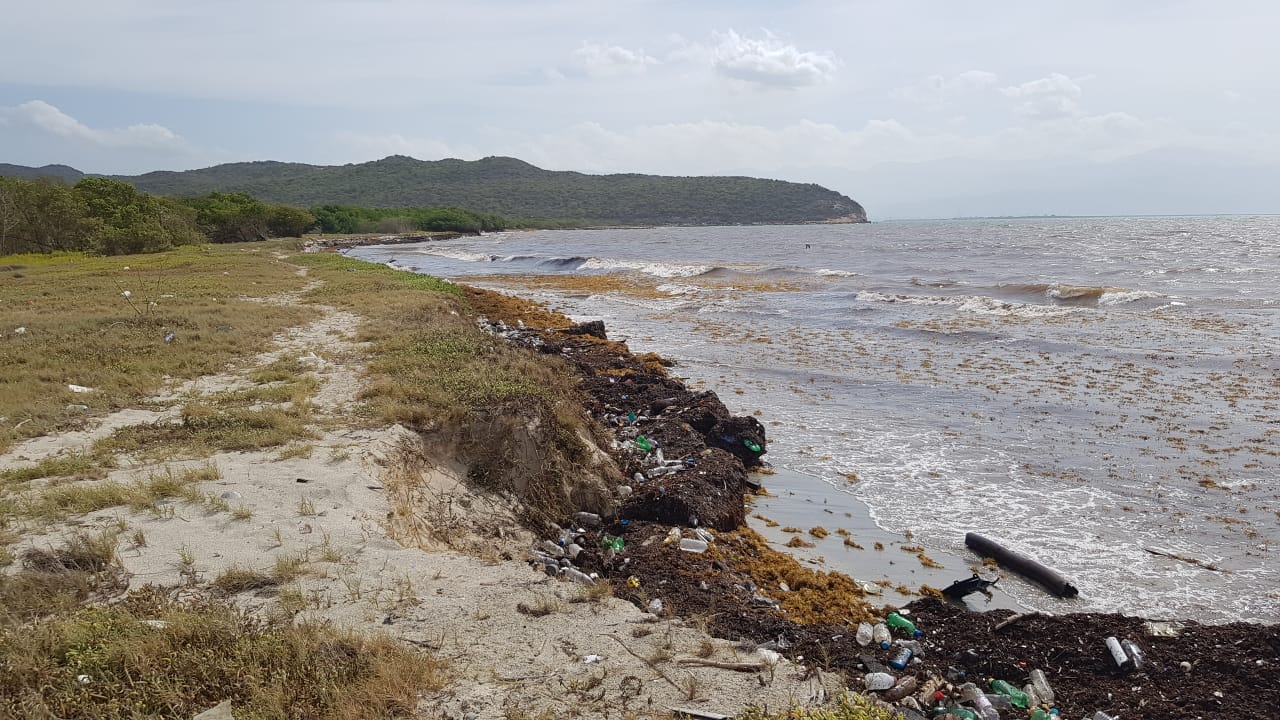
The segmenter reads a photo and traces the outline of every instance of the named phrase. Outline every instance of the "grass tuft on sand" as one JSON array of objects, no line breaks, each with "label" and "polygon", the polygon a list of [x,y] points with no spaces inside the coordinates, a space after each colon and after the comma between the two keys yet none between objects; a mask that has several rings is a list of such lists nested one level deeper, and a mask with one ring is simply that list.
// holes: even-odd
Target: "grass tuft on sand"
[{"label": "grass tuft on sand", "polygon": [[0,676],[0,716],[108,720],[145,717],[191,717],[228,699],[237,718],[315,718],[367,720],[413,716],[420,693],[439,689],[446,683],[444,662],[417,653],[386,636],[357,634],[325,625],[277,623],[256,620],[231,607],[215,603],[179,603],[154,590],[132,594],[125,602],[108,607],[82,608],[49,616],[28,624],[0,626],[0,663],[9,671]]}]

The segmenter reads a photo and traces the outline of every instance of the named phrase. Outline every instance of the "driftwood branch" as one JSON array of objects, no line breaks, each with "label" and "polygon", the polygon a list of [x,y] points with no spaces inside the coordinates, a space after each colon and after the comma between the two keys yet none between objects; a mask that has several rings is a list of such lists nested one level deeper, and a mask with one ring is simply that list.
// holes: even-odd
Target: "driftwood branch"
[{"label": "driftwood branch", "polygon": [[1040,611],[1031,611],[1013,615],[1006,619],[998,623],[994,626],[994,630],[999,630],[1025,619],[1041,615]]}]

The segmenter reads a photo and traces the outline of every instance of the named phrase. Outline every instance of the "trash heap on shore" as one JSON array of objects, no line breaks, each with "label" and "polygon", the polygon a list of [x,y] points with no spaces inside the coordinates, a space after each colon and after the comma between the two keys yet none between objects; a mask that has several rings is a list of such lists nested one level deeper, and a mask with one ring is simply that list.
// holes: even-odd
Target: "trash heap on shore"
[{"label": "trash heap on shore", "polygon": [[579,374],[587,410],[613,433],[611,453],[620,470],[613,513],[579,512],[544,530],[530,561],[550,574],[583,584],[610,583],[614,593],[655,614],[699,621],[715,636],[739,641],[761,659],[728,670],[764,672],[778,655],[800,664],[808,672],[843,672],[850,686],[882,701],[907,718],[1063,718],[1092,720],[1150,718],[1262,718],[1280,715],[1280,628],[1254,624],[1202,625],[1195,622],[1155,622],[1116,614],[977,613],[932,594],[901,608],[875,606],[865,599],[862,585],[847,576],[807,568],[745,528],[745,495],[759,488],[749,471],[760,466],[768,445],[764,428],[754,417],[732,415],[713,392],[695,392],[667,376],[660,357],[632,355],[624,344],[608,340],[602,323],[570,324],[540,309],[525,316],[489,317],[486,328],[510,341],[562,359]]}]

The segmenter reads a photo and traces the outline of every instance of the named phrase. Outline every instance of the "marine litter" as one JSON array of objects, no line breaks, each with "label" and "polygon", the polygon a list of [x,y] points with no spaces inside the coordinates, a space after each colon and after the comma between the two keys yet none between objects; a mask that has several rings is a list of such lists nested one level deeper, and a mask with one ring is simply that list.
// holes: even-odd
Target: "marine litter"
[{"label": "marine litter", "polygon": [[[906,717],[1048,717],[1055,708],[1061,717],[1260,718],[1280,704],[1280,627],[1244,623],[1159,625],[1123,615],[1070,613],[1071,600],[1062,601],[1065,612],[1017,612],[999,589],[963,597],[973,608],[943,601],[936,591],[904,603],[914,586],[935,588],[970,577],[979,561],[913,547],[909,538],[885,533],[850,498],[818,480],[796,473],[764,474],[759,492],[747,482],[746,468],[761,467],[768,448],[764,427],[751,416],[732,416],[712,392],[694,392],[666,376],[660,364],[634,359],[622,344],[608,341],[602,322],[566,327],[567,333],[530,327],[516,317],[490,318],[492,332],[561,359],[581,373],[588,411],[614,431],[613,454],[621,469],[617,494],[623,499],[613,516],[572,517],[548,531],[532,562],[550,574],[587,584],[610,583],[615,594],[658,616],[679,616],[762,653],[780,653],[816,672],[843,672]],[[889,595],[832,568],[847,569],[857,576],[901,579]],[[825,506],[831,526],[787,525],[813,515],[813,505]],[[770,547],[788,536],[799,540],[796,558]],[[1127,653],[1120,663],[1107,647],[1111,637]],[[749,513],[760,532],[736,528]],[[895,636],[879,623],[890,619],[904,630]],[[873,625],[876,642],[867,641],[861,623]],[[1000,582],[1017,582],[1007,573]]]}]

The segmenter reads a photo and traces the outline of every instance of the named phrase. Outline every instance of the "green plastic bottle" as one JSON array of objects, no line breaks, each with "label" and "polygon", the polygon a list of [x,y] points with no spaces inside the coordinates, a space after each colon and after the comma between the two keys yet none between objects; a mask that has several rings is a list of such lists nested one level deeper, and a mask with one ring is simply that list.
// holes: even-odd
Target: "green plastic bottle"
[{"label": "green plastic bottle", "polygon": [[1000,679],[993,679],[990,683],[993,692],[1008,697],[1011,703],[1016,707],[1023,708],[1027,708],[1029,704],[1029,698],[1022,690]]},{"label": "green plastic bottle", "polygon": [[1053,716],[1042,708],[1036,708],[1031,713],[1028,720],[1052,720]]},{"label": "green plastic bottle", "polygon": [[921,637],[924,633],[918,629],[911,621],[895,612],[890,612],[886,618],[885,622],[890,628],[901,629],[915,637]]},{"label": "green plastic bottle", "polygon": [[637,446],[642,450],[647,452],[652,450],[654,446],[650,440],[641,434],[634,441]]}]

